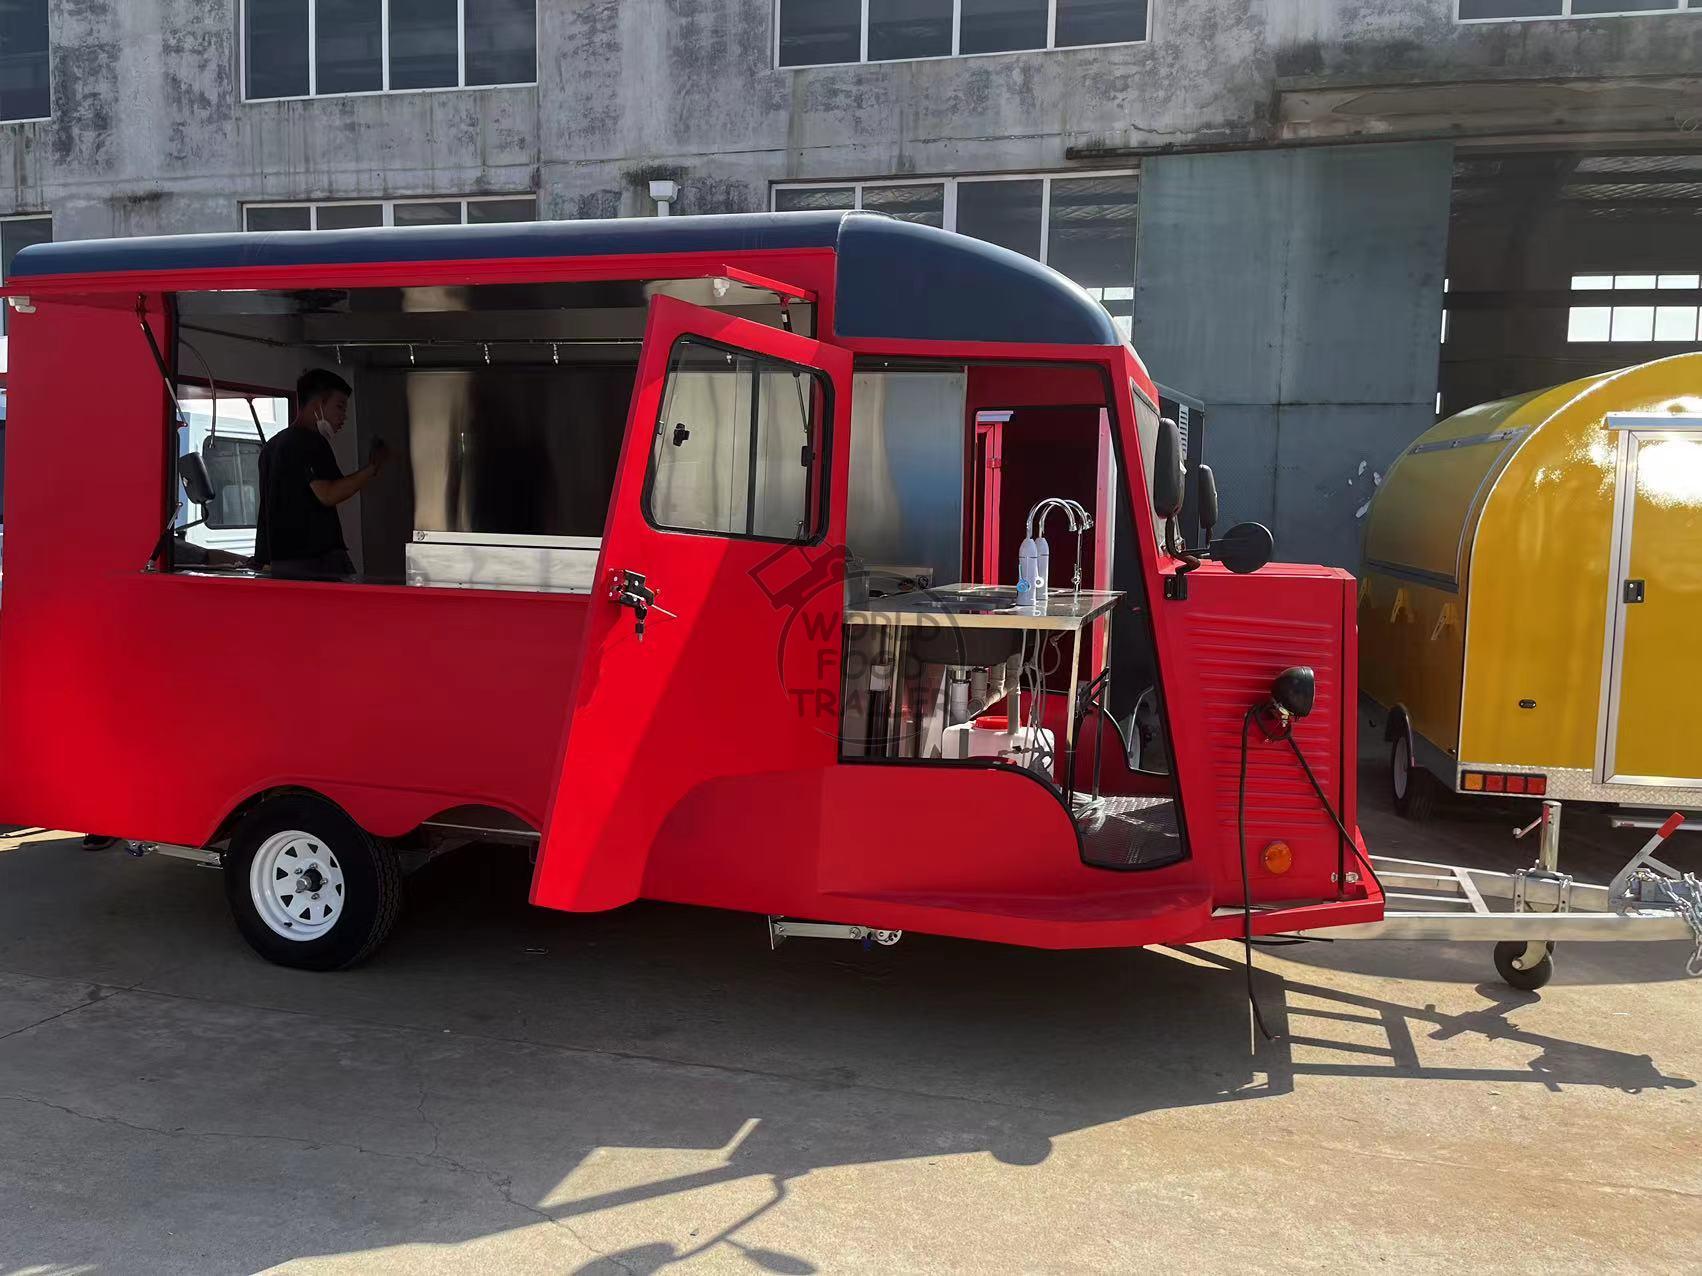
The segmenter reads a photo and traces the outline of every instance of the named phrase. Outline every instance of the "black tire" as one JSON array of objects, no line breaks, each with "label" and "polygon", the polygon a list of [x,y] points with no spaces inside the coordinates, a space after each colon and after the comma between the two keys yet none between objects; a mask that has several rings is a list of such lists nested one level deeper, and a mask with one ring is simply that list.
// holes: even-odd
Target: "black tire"
[{"label": "black tire", "polygon": [[[385,940],[398,918],[403,883],[396,853],[389,845],[370,836],[334,804],[312,795],[291,794],[264,801],[239,822],[224,858],[225,891],[237,926],[250,945],[263,957],[282,966],[321,971],[346,969],[369,957]],[[295,895],[283,895],[290,881],[303,876],[291,864],[307,871],[306,885]],[[269,900],[256,882],[264,877],[266,886],[278,881]],[[309,938],[287,937],[297,927],[315,932]]]},{"label": "black tire", "polygon": [[1396,813],[1411,822],[1423,822],[1433,814],[1439,784],[1433,776],[1421,766],[1414,763],[1410,754],[1406,733],[1403,728],[1391,745],[1390,760],[1391,795]]},{"label": "black tire", "polygon": [[1506,941],[1495,944],[1494,963],[1503,981],[1510,986],[1521,991],[1535,992],[1550,982],[1554,971],[1553,952],[1553,942],[1547,943],[1544,955],[1536,965],[1526,969],[1516,968],[1512,963],[1524,954],[1528,944],[1521,941]]}]

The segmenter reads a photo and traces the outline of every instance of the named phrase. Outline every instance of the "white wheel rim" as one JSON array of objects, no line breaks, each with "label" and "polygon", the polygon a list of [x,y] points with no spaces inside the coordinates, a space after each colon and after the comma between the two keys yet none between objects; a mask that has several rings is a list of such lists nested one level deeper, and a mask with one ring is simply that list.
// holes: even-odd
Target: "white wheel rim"
[{"label": "white wheel rim", "polygon": [[1404,799],[1407,794],[1410,770],[1409,746],[1404,736],[1396,740],[1394,748],[1393,785],[1396,799]]},{"label": "white wheel rim", "polygon": [[322,840],[298,829],[276,833],[264,841],[252,860],[250,875],[251,896],[258,915],[275,934],[292,941],[307,942],[328,934],[340,920],[345,906],[345,877],[338,858]]}]

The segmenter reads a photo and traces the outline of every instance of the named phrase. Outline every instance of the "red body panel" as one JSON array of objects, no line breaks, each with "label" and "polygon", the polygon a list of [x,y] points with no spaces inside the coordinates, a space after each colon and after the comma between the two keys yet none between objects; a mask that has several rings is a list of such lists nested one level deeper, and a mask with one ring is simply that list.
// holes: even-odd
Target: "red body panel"
[{"label": "red body panel", "polygon": [[[837,588],[793,588],[832,568],[815,550],[655,532],[631,499],[649,431],[631,431],[601,565],[644,571],[679,621],[653,614],[643,649],[630,642],[632,615],[601,597],[161,576],[140,570],[167,516],[164,393],[133,312],[141,292],[163,344],[161,289],[341,287],[663,277],[748,272],[818,296],[817,331],[832,333],[832,253],[802,251],[707,257],[366,265],[29,281],[37,312],[13,317],[4,603],[0,615],[0,818],[190,845],[206,844],[247,797],[272,786],[303,786],[326,794],[377,835],[398,836],[449,807],[478,802],[509,811],[549,834],[533,893],[540,904],[610,907],[637,896],[1054,947],[1175,942],[1237,934],[1241,899],[1235,820],[1240,721],[1282,667],[1309,662],[1318,672],[1317,710],[1297,731],[1322,785],[1353,828],[1354,593],[1344,573],[1282,566],[1237,578],[1210,564],[1191,575],[1188,599],[1168,602],[1150,519],[1134,519],[1145,580],[1192,857],[1163,869],[1126,874],[1083,866],[1067,811],[1035,778],[1009,768],[837,762],[836,713],[812,713],[787,694],[838,676]],[[1314,902],[1259,915],[1260,932],[1376,918],[1383,900],[1371,881],[1337,899],[1338,838],[1285,745],[1250,746],[1247,837],[1255,900]],[[1125,485],[1143,497],[1128,380],[1152,395],[1151,379],[1127,349],[860,341],[822,345],[723,319],[726,335],[825,367],[848,385],[848,353],[1052,361],[1096,403],[1108,387]],[[839,394],[827,547],[843,543],[849,397]],[[1263,845],[1279,836],[1294,848],[1294,869],[1275,878],[1258,861]],[[659,366],[648,349],[634,417],[653,416]]]},{"label": "red body panel", "polygon": [[[6,572],[0,618],[0,712],[5,719],[0,811],[33,822],[200,846],[242,799],[263,788],[298,784],[330,795],[379,835],[399,835],[448,807],[470,802],[494,805],[538,825],[550,788],[587,602],[568,596],[178,576],[141,571],[165,518],[164,388],[131,312],[45,305],[14,328],[13,415],[8,431]],[[65,391],[89,383],[89,350],[99,350],[100,395]]]}]

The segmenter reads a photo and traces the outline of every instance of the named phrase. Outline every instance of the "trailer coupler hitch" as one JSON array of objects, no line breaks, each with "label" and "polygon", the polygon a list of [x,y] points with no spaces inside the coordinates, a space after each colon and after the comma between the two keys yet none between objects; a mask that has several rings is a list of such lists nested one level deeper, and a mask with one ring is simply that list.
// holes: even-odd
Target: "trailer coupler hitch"
[{"label": "trailer coupler hitch", "polygon": [[1657,858],[1653,852],[1685,822],[1682,814],[1674,813],[1613,879],[1609,886],[1610,908],[1622,915],[1636,915],[1640,913],[1668,913],[1684,920],[1695,942],[1694,952],[1685,967],[1689,976],[1702,976],[1702,880],[1695,873],[1681,872]]}]

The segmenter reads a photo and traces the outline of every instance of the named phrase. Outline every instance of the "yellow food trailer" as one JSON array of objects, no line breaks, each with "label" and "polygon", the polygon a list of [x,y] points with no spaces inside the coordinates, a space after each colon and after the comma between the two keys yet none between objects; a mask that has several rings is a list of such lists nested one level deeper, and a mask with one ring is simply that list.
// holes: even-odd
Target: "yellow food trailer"
[{"label": "yellow food trailer", "polygon": [[1439,423],[1406,450],[1391,469],[1369,511],[1359,608],[1361,689],[1384,716],[1395,805],[1404,816],[1422,819],[1440,785],[1461,793],[1515,794],[1662,810],[1702,808],[1702,353],[1688,353],[1469,409]]}]

